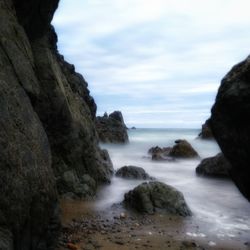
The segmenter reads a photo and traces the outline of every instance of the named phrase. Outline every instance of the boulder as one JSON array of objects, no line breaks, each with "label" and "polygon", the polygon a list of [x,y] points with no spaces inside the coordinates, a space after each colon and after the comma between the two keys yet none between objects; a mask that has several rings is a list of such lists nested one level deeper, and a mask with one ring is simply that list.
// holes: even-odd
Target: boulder
[{"label": "boulder", "polygon": [[185,140],[177,140],[175,141],[176,145],[170,150],[169,155],[169,156],[177,158],[192,158],[200,156],[198,154],[193,148],[190,143],[189,143]]},{"label": "boulder", "polygon": [[217,94],[215,103],[212,109],[211,126],[214,136],[225,156],[231,164],[229,171],[231,177],[244,196],[250,201],[250,187],[249,183],[250,177],[250,128],[248,120],[250,116],[250,55],[242,62],[233,67],[229,73],[223,78]]},{"label": "boulder", "polygon": [[211,127],[210,123],[211,119],[212,118],[207,119],[205,123],[202,125],[202,129],[200,135],[199,133],[199,138],[202,139],[212,139],[214,138],[213,135],[211,128]]},{"label": "boulder", "polygon": [[173,158],[169,156],[169,154],[172,148],[170,147],[163,147],[163,148],[156,146],[157,147],[153,147],[148,150],[148,154],[150,154],[152,159],[152,160],[157,161],[171,161],[175,160]]},{"label": "boulder", "polygon": [[117,170],[115,174],[118,177],[120,177],[128,179],[132,179],[147,180],[153,180],[153,178],[148,175],[143,168],[135,166],[124,166]]},{"label": "boulder", "polygon": [[196,173],[199,175],[205,176],[224,177],[229,177],[229,175],[228,171],[231,167],[230,163],[228,161],[221,152],[215,156],[203,159],[196,169]]},{"label": "boulder", "polygon": [[191,215],[191,211],[186,203],[182,193],[170,186],[166,184],[159,182],[156,181],[152,182],[145,182],[141,184],[132,190],[125,194],[124,198],[124,202],[125,206],[132,208],[141,213],[153,214],[157,212],[175,214],[173,215],[187,216]]},{"label": "boulder", "polygon": [[109,117],[106,112],[102,117],[98,116],[97,115],[96,120],[95,122],[100,141],[104,143],[127,143],[128,139],[127,128],[124,122],[122,114],[120,111],[114,111],[114,112],[109,115]]}]

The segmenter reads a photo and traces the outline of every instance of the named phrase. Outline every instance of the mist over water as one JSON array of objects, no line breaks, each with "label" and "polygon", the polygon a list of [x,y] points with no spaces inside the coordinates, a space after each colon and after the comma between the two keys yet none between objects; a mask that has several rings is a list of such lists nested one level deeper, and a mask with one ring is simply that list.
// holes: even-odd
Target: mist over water
[{"label": "mist over water", "polygon": [[[204,229],[205,234],[215,234],[219,237],[236,237],[243,234],[250,235],[250,204],[240,193],[231,180],[214,178],[206,178],[196,176],[195,170],[201,159],[185,160],[178,160],[174,162],[154,162],[147,153],[149,148],[153,146],[161,146],[159,147],[173,146],[176,139],[185,139],[189,141],[203,159],[204,158],[216,155],[220,150],[215,141],[208,141],[197,139],[199,130],[195,129],[137,129],[135,130],[129,130],[129,143],[125,145],[103,144],[101,146],[109,151],[115,170],[126,165],[131,165],[143,167],[145,171],[158,180],[173,186],[183,193],[188,204],[193,213],[192,220],[197,221],[206,226]],[[143,181],[126,180],[121,178],[113,177],[111,184],[100,191],[99,199],[96,205],[98,209],[108,209],[113,203],[117,203],[123,200],[124,193],[132,189]]]}]

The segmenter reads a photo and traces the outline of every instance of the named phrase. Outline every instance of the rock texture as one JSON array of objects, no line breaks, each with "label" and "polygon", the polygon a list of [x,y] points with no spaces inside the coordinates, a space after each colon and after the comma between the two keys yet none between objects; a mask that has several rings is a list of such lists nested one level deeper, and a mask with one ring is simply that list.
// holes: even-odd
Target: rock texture
[{"label": "rock texture", "polygon": [[89,94],[86,83],[82,76],[75,72],[73,65],[68,64],[58,52],[56,47],[57,37],[50,23],[59,0],[0,0],[0,7],[0,133],[0,244],[0,249],[10,249],[35,250],[50,249],[59,225],[58,216],[58,191],[61,195],[71,191],[81,197],[88,197],[94,194],[98,184],[109,181],[112,171],[112,166],[107,152],[99,149],[97,135],[94,124],[96,107],[93,99]]},{"label": "rock texture", "polygon": [[148,155],[149,153],[152,157],[152,160],[159,161],[172,161],[176,159],[177,158],[192,158],[199,157],[198,153],[196,152],[190,143],[185,140],[176,140],[175,143],[177,144],[172,147],[163,147],[163,148],[156,146],[157,147],[153,147],[148,150]]},{"label": "rock texture", "polygon": [[160,182],[155,181],[153,182],[143,183],[138,186],[124,195],[124,202],[126,206],[130,207],[138,211],[138,212],[152,214],[156,212],[170,213],[175,215],[186,216],[191,215],[191,212],[185,201],[185,200],[181,192],[170,186]]},{"label": "rock texture", "polygon": [[210,118],[208,119],[207,119],[205,123],[202,125],[202,129],[200,135],[199,133],[199,138],[204,139],[212,139],[214,138],[213,135],[211,128],[210,122],[211,124],[211,118]]},{"label": "rock texture", "polygon": [[192,158],[200,156],[198,154],[191,145],[190,143],[185,140],[177,140],[175,141],[176,145],[170,150],[169,154],[171,157],[180,158]]},{"label": "rock texture", "polygon": [[250,128],[249,123],[247,120],[250,115],[250,56],[247,59],[232,68],[232,69],[223,79],[217,95],[215,103],[212,109],[211,126],[213,133],[223,153],[231,164],[230,175],[244,196],[250,201],[250,144]]},{"label": "rock texture", "polygon": [[157,161],[171,161],[175,160],[173,158],[169,156],[169,154],[172,148],[170,147],[164,147],[162,148],[158,146],[154,146],[156,147],[153,147],[148,150],[148,155],[149,153],[152,157],[152,160]]},{"label": "rock texture", "polygon": [[205,176],[224,177],[229,177],[229,175],[228,171],[231,167],[230,163],[228,161],[221,152],[215,156],[203,159],[196,169],[196,173],[199,175]]},{"label": "rock texture", "polygon": [[124,143],[128,142],[128,139],[127,128],[124,122],[122,114],[120,111],[115,111],[109,115],[106,112],[103,117],[98,116],[96,119],[96,126],[98,133],[100,141],[106,143]]},{"label": "rock texture", "polygon": [[131,179],[148,180],[153,180],[153,177],[151,177],[147,174],[143,168],[135,166],[124,166],[117,170],[118,171],[114,174],[118,177],[124,178],[127,179]]}]

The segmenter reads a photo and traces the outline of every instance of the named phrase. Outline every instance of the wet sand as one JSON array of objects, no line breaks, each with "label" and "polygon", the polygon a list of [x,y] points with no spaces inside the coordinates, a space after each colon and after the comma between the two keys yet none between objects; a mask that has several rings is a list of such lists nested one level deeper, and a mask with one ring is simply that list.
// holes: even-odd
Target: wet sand
[{"label": "wet sand", "polygon": [[62,200],[61,203],[63,226],[59,242],[58,250],[72,249],[75,250],[92,250],[96,249],[111,250],[148,249],[157,249],[161,250],[170,249],[183,250],[187,249],[242,250],[250,250],[249,238],[239,233],[238,237],[233,237],[219,238],[215,235],[204,234],[207,226],[194,221],[190,218],[184,218],[176,216],[164,215],[142,215],[126,210],[120,205],[116,205],[106,211],[96,211],[94,202],[89,202],[66,200]]}]

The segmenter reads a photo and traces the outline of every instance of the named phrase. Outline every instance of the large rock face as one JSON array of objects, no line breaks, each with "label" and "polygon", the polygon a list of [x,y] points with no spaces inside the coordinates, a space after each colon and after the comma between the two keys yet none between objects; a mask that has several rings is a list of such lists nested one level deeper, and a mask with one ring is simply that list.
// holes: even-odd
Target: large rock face
[{"label": "large rock face", "polygon": [[58,227],[58,192],[62,194],[72,192],[81,197],[86,197],[94,195],[97,185],[108,181],[112,172],[112,165],[106,151],[101,151],[97,144],[97,135],[95,130],[94,121],[96,106],[87,88],[87,84],[81,75],[76,73],[73,66],[64,61],[63,57],[58,54],[56,47],[57,37],[50,23],[54,12],[58,4],[58,0],[0,0],[0,7],[0,118],[0,229],[0,249],[20,249],[24,250],[43,249],[50,249]]},{"label": "large rock face", "polygon": [[113,143],[124,143],[128,142],[128,139],[127,128],[124,122],[122,114],[120,111],[114,111],[114,112],[109,115],[109,117],[106,112],[102,117],[98,116],[96,119],[96,126],[98,133],[100,141],[106,143],[108,142]]},{"label": "large rock face", "polygon": [[211,126],[214,135],[223,153],[232,165],[231,169],[229,170],[232,178],[244,196],[250,201],[250,128],[248,120],[250,116],[250,56],[246,60],[233,67],[232,69],[223,79],[216,98],[216,101],[212,109]]}]

